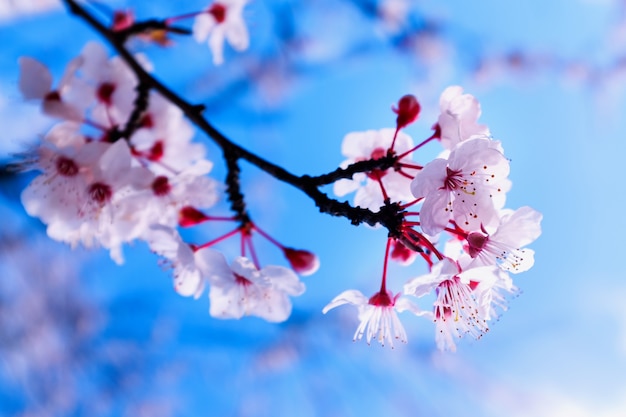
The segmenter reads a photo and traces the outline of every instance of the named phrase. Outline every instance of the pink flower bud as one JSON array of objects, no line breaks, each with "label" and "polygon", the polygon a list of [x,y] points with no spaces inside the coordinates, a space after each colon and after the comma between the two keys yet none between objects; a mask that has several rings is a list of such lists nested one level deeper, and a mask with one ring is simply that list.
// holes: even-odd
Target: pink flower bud
[{"label": "pink flower bud", "polygon": [[283,250],[284,254],[294,271],[303,276],[310,275],[316,272],[320,265],[319,258],[313,253],[308,251],[289,248],[284,248]]},{"label": "pink flower bud", "polygon": [[132,10],[128,10],[124,11],[119,10],[114,12],[113,18],[112,29],[114,31],[120,31],[126,29],[130,27],[135,23],[135,19],[134,14]]},{"label": "pink flower bud", "polygon": [[210,218],[200,211],[190,206],[186,206],[181,209],[179,213],[179,225],[183,227],[187,227],[196,225],[208,220]]},{"label": "pink flower bud", "polygon": [[392,107],[393,112],[397,114],[397,119],[396,121],[398,130],[399,129],[403,128],[416,120],[420,112],[421,107],[415,96],[411,95],[405,95],[399,100],[397,108],[396,107]]},{"label": "pink flower bud", "polygon": [[393,243],[393,247],[390,254],[390,258],[395,261],[405,266],[411,264],[415,259],[417,255],[417,251],[411,249],[404,245],[401,241],[394,239]]}]

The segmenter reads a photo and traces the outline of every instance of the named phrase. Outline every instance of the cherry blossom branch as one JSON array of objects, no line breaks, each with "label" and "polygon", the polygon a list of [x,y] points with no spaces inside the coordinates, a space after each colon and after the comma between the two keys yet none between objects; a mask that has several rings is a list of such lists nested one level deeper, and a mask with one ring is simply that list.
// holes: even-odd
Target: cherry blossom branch
[{"label": "cherry blossom branch", "polygon": [[190,35],[191,33],[190,29],[171,26],[167,20],[160,20],[152,19],[147,21],[137,22],[127,28],[115,31],[115,35],[121,42],[125,42],[128,38],[139,34],[157,30],[184,35]]},{"label": "cherry blossom branch", "polygon": [[[389,230],[390,235],[396,236],[400,234],[400,226],[402,221],[401,208],[396,204],[387,204],[375,213],[368,209],[353,207],[348,203],[332,199],[319,190],[319,186],[329,184],[341,178],[351,178],[354,173],[370,171],[374,168],[386,169],[394,165],[398,157],[388,156],[375,160],[358,162],[344,169],[340,168],[330,173],[314,177],[306,175],[298,176],[232,142],[209,122],[202,114],[204,105],[193,105],[185,100],[145,70],[123,44],[126,38],[112,31],[74,0],[64,0],[70,12],[81,18],[107,40],[138,78],[140,89],[152,88],[183,111],[187,118],[210,137],[223,151],[229,173],[226,178],[228,198],[239,220],[243,222],[249,221],[239,184],[239,172],[238,159],[244,159],[277,179],[301,190],[314,201],[320,212],[336,216],[346,217],[355,225],[366,223],[373,226],[379,223]],[[125,131],[131,128],[141,110],[135,109],[128,122]]]},{"label": "cherry blossom branch", "polygon": [[368,172],[378,169],[384,171],[394,166],[399,159],[398,156],[387,155],[387,156],[377,159],[372,159],[358,162],[351,164],[345,168],[339,168],[329,173],[311,177],[306,175],[302,176],[302,180],[309,182],[310,184],[319,186],[333,183],[340,179],[351,179],[355,173]]}]

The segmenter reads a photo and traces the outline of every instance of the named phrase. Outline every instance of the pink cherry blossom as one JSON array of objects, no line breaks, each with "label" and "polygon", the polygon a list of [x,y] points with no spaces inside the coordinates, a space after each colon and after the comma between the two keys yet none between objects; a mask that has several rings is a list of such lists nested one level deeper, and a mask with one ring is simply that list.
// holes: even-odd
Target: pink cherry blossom
[{"label": "pink cherry blossom", "polygon": [[[334,183],[334,194],[342,196],[355,191],[354,204],[377,212],[384,203],[384,197],[377,179],[379,177],[391,201],[409,201],[413,199],[409,186],[412,179],[391,168],[384,171],[376,170],[372,172],[355,174],[352,179],[340,179]],[[342,154],[348,158],[339,165],[344,168],[355,162],[385,157],[393,141],[395,130],[389,128],[378,130],[370,130],[363,132],[354,132],[346,135],[342,144]],[[398,132],[394,147],[395,152],[400,155],[414,147],[411,137],[402,132]],[[410,153],[399,159],[399,163],[411,163]]]},{"label": "pink cherry blossom", "polygon": [[[98,142],[90,142],[80,147],[73,157],[72,148],[59,150],[58,154],[44,152],[40,164],[45,171],[28,186],[22,194],[22,201],[29,214],[41,218],[47,225],[48,237],[75,245],[81,243],[86,246],[100,245],[111,250],[111,256],[118,263],[124,262],[121,253],[121,244],[136,238],[141,233],[141,224],[134,215],[141,215],[142,203],[128,199],[150,175],[148,171],[140,167],[132,167],[130,151],[125,141],[119,141],[113,144]],[[130,203],[134,207],[125,207]]]},{"label": "pink cherry blossom", "polygon": [[430,273],[413,279],[407,282],[404,287],[404,293],[420,297],[430,293],[434,290],[436,294],[436,299],[434,303],[434,320],[436,327],[436,343],[440,350],[456,350],[455,340],[460,338],[467,334],[477,339],[488,331],[487,316],[478,299],[473,287],[479,284],[478,279],[487,279],[493,274],[492,270],[484,269],[485,276],[467,275],[456,262],[448,258],[444,258],[441,262],[434,265]]},{"label": "pink cherry blossom", "polygon": [[289,296],[299,296],[305,291],[305,286],[293,271],[285,267],[269,265],[259,270],[250,259],[243,257],[237,257],[229,267],[222,253],[207,250],[199,261],[200,266],[211,285],[209,293],[211,316],[226,319],[238,319],[248,315],[256,316],[271,322],[281,322],[286,320],[291,313],[292,305]]},{"label": "pink cherry blossom", "polygon": [[442,231],[452,218],[464,230],[477,230],[481,225],[491,225],[498,221],[497,209],[501,208],[504,203],[505,194],[510,186],[508,179],[509,163],[499,149],[499,143],[485,138],[476,138],[462,142],[453,149],[448,159],[438,158],[427,164],[416,176],[410,187],[415,198],[424,198],[420,216],[422,230],[429,235],[434,235]]},{"label": "pink cherry blossom", "polygon": [[459,86],[450,86],[444,90],[440,97],[440,113],[437,124],[440,131],[440,139],[443,147],[449,150],[453,148],[461,142],[475,136],[490,136],[487,126],[478,124],[477,121],[480,116],[481,112],[480,104],[475,97],[469,94],[462,94],[463,88]]},{"label": "pink cherry blossom", "polygon": [[142,160],[143,164],[148,164],[151,170],[157,174],[170,175],[174,172],[185,170],[197,162],[203,161],[202,165],[210,162],[203,160],[206,150],[203,144],[192,142],[194,131],[193,127],[183,115],[182,111],[157,93],[152,92],[149,97],[149,104],[147,110],[143,115],[138,128],[130,138],[130,142],[134,156]]},{"label": "pink cherry blossom", "polygon": [[394,339],[404,343],[408,342],[406,332],[396,313],[408,310],[417,315],[426,315],[430,314],[421,310],[407,298],[401,297],[400,292],[394,296],[391,292],[380,292],[368,299],[359,290],[346,290],[335,298],[322,310],[324,314],[335,307],[346,304],[351,304],[357,306],[360,323],[354,335],[354,340],[361,340],[365,333],[368,345],[374,337],[383,347],[386,341],[393,348]]},{"label": "pink cherry blossom", "polygon": [[78,57],[74,59],[68,64],[64,74],[56,89],[52,89],[52,75],[46,66],[33,58],[27,57],[19,57],[20,72],[19,87],[21,92],[25,99],[30,100],[41,100],[43,113],[50,116],[68,120],[81,121],[84,119],[84,112],[87,104],[84,100],[80,101],[73,100],[76,95],[72,96],[72,92],[79,91],[82,87],[79,80],[75,77],[76,70],[82,65],[82,58]]},{"label": "pink cherry blossom", "polygon": [[477,301],[479,310],[479,316],[484,317],[485,320],[493,320],[498,318],[502,312],[508,310],[508,298],[519,293],[519,289],[515,286],[510,276],[507,272],[496,266],[486,266],[484,267],[473,267],[464,271],[463,276],[465,280],[469,281]]},{"label": "pink cherry blossom", "polygon": [[[81,68],[82,77],[88,86],[83,89],[83,94],[89,97],[91,102],[95,103],[91,110],[91,120],[99,125],[109,127],[122,126],[128,119],[133,109],[136,92],[137,79],[135,75],[119,56],[109,58],[108,54],[102,45],[96,42],[88,42],[80,53],[83,60]],[[150,65],[144,62],[144,66]]]},{"label": "pink cherry blossom", "polygon": [[534,251],[524,247],[538,238],[541,233],[540,223],[542,218],[542,214],[529,207],[525,206],[513,212],[508,212],[501,218],[498,226],[492,234],[488,234],[485,229],[469,233],[467,239],[469,254],[473,260],[468,267],[492,265],[498,265],[504,270],[514,273],[518,273],[526,271],[534,265]]},{"label": "pink cherry blossom", "polygon": [[206,279],[199,265],[205,265],[204,257],[212,257],[213,249],[201,249],[194,251],[190,245],[184,242],[176,230],[172,228],[158,225],[154,225],[146,232],[144,236],[149,245],[151,250],[164,258],[173,267],[173,282],[175,291],[183,296],[192,296],[197,299],[202,293],[206,284]]},{"label": "pink cherry blossom", "polygon": [[163,225],[175,228],[180,219],[180,211],[185,207],[192,206],[198,208],[208,208],[214,205],[218,198],[218,185],[215,180],[205,175],[210,171],[212,165],[208,161],[204,163],[199,163],[174,175],[167,176],[163,175],[151,175],[145,176],[145,183],[138,186],[136,192],[127,197],[127,204],[119,208],[133,211],[119,215],[135,219],[137,228],[149,229],[153,225]]},{"label": "pink cherry blossom", "polygon": [[198,15],[195,20],[193,27],[193,35],[197,42],[202,43],[208,39],[208,43],[213,55],[213,61],[215,65],[219,65],[223,63],[223,46],[225,39],[236,51],[242,51],[248,48],[249,42],[249,37],[245,22],[242,15],[243,9],[248,0],[219,0],[211,5],[205,12]]},{"label": "pink cherry blossom", "polygon": [[93,168],[101,156],[112,145],[95,142],[87,143],[86,139],[79,133],[77,124],[69,122],[57,125],[46,135],[42,144],[37,151],[36,168],[42,171],[25,189],[22,193],[22,202],[28,213],[32,216],[38,217],[48,225],[48,233],[55,229],[58,223],[74,222],[78,219],[80,209],[87,198],[87,190],[92,177]]}]

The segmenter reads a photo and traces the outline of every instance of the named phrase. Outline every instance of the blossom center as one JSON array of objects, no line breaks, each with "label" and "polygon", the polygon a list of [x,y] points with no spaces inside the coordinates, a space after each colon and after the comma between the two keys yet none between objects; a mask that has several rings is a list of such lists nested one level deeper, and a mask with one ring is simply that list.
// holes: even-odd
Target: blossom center
[{"label": "blossom center", "polygon": [[78,171],[78,167],[75,162],[71,159],[66,157],[60,156],[56,161],[56,168],[58,173],[63,176],[70,177],[77,175]]},{"label": "blossom center", "polygon": [[444,185],[439,189],[449,190],[449,191],[464,187],[466,184],[466,182],[461,175],[461,170],[453,170],[446,166],[446,177],[444,181]]},{"label": "blossom center", "polygon": [[244,277],[241,275],[234,273],[235,280],[237,284],[242,286],[246,287],[252,284],[252,282],[248,279]]},{"label": "blossom center", "polygon": [[388,292],[378,292],[371,297],[368,302],[371,305],[379,307],[391,307],[395,305],[395,301]]},{"label": "blossom center", "polygon": [[108,105],[112,105],[112,95],[116,89],[116,85],[112,83],[107,82],[100,84],[100,85],[97,91],[97,96],[98,100]]},{"label": "blossom center", "polygon": [[151,186],[153,191],[155,195],[160,196],[166,195],[170,192],[171,188],[169,183],[169,179],[165,176],[156,177]]},{"label": "blossom center", "polygon": [[60,102],[61,101],[61,97],[58,91],[54,90],[46,94],[44,98],[45,101],[56,101]]},{"label": "blossom center", "polygon": [[152,115],[149,113],[147,113],[140,119],[139,126],[145,128],[150,128],[154,127],[154,123]]},{"label": "blossom center", "polygon": [[164,152],[164,148],[163,141],[159,140],[158,141],[154,143],[154,144],[149,151],[148,159],[152,161],[156,161],[160,160],[163,156]]},{"label": "blossom center", "polygon": [[212,15],[217,23],[220,24],[224,22],[225,21],[226,13],[227,10],[225,6],[219,3],[216,3],[212,5],[208,11],[208,13]]},{"label": "blossom center", "polygon": [[489,237],[484,235],[479,232],[472,232],[468,235],[467,240],[469,248],[469,253],[472,258],[476,258],[481,252],[488,241]]},{"label": "blossom center", "polygon": [[[387,153],[385,149],[381,147],[377,147],[371,152],[370,159],[373,160],[377,160],[381,159],[385,157]],[[386,174],[386,170],[383,170],[376,168],[366,174],[370,179],[376,180],[382,178]]]},{"label": "blossom center", "polygon": [[110,200],[112,196],[112,191],[110,186],[100,182],[98,182],[91,185],[88,190],[89,197],[93,200],[100,204],[104,204]]}]

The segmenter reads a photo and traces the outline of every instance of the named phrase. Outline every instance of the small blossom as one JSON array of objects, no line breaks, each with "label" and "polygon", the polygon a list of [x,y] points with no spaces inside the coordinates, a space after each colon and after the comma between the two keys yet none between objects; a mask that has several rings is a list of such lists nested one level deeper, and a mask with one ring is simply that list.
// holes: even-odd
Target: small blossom
[{"label": "small blossom", "polygon": [[82,58],[80,57],[74,59],[68,64],[64,74],[56,89],[52,89],[52,76],[47,67],[35,59],[28,57],[19,57],[20,72],[19,87],[21,92],[25,99],[30,100],[41,100],[43,113],[49,116],[75,121],[82,121],[84,118],[84,113],[87,102],[72,100],[72,90],[75,92],[83,87],[75,76],[77,70],[82,64]]},{"label": "small blossom", "polygon": [[80,243],[88,247],[97,244],[111,250],[111,256],[117,263],[122,263],[121,244],[137,237],[142,230],[143,223],[136,221],[141,214],[142,202],[129,199],[151,174],[143,168],[131,166],[130,151],[125,141],[119,141],[113,144],[98,142],[88,142],[77,150],[73,148],[57,150],[50,152],[42,150],[41,166],[44,170],[43,174],[35,178],[22,193],[22,201],[30,215],[38,217],[47,224],[47,235],[55,240],[67,242],[74,246]]},{"label": "small blossom", "polygon": [[304,292],[305,287],[292,270],[278,266],[267,266],[259,270],[250,260],[244,257],[237,257],[229,267],[221,253],[207,249],[200,261],[200,265],[211,285],[209,293],[211,316],[226,319],[232,318],[237,319],[247,315],[257,316],[271,322],[281,322],[287,320],[291,312],[292,306],[289,296],[298,296]]},{"label": "small blossom", "polygon": [[81,72],[85,82],[90,88],[84,88],[83,94],[89,97],[90,101],[95,104],[91,109],[91,120],[102,126],[122,126],[128,119],[134,107],[134,100],[137,94],[135,88],[137,84],[137,79],[135,75],[123,60],[118,56],[110,58],[102,45],[96,42],[88,42],[81,52],[82,61]]},{"label": "small blossom", "polygon": [[440,98],[440,113],[437,124],[440,132],[440,139],[443,147],[449,150],[453,148],[463,141],[475,136],[489,136],[489,130],[487,126],[478,124],[477,121],[481,113],[480,105],[474,96],[467,94],[462,94],[463,90],[461,86],[452,86],[445,89]]},{"label": "small blossom", "polygon": [[[469,275],[463,274],[457,262],[445,257],[441,262],[434,265],[430,273],[413,279],[406,283],[404,287],[404,293],[420,297],[424,296],[434,290],[436,294],[436,300],[434,304],[434,320],[436,327],[436,342],[439,349],[452,351],[456,350],[455,340],[468,334],[477,339],[488,331],[487,317],[473,290],[480,282],[469,279]],[[479,279],[473,274],[472,278]],[[483,278],[488,279],[489,274]]]},{"label": "small blossom", "polygon": [[[409,187],[411,179],[392,168],[385,170],[378,169],[371,172],[355,174],[352,179],[340,179],[334,183],[334,194],[342,196],[355,191],[354,204],[377,212],[384,203],[384,199],[378,179],[383,185],[389,198],[395,202],[413,200]],[[372,130],[361,132],[354,132],[346,135],[342,144],[342,154],[348,158],[339,165],[343,168],[356,162],[373,159],[379,159],[385,157],[393,141],[395,129],[383,129],[378,131]],[[414,146],[411,137],[402,132],[398,132],[394,148],[398,155],[410,150]],[[411,154],[407,154],[397,162],[399,163],[411,163]]]},{"label": "small blossom", "polygon": [[473,260],[468,267],[498,265],[504,270],[514,273],[518,273],[526,271],[534,265],[534,250],[523,248],[538,238],[541,233],[540,223],[542,218],[542,214],[527,206],[512,212],[507,212],[501,219],[495,231],[490,236],[485,229],[469,233],[467,239],[469,255]]},{"label": "small blossom", "polygon": [[497,209],[501,208],[510,185],[507,178],[509,171],[509,163],[499,149],[499,143],[485,138],[475,138],[459,144],[450,154],[448,159],[437,158],[426,165],[416,176],[410,185],[414,198],[424,198],[420,216],[422,230],[429,235],[434,235],[442,231],[452,218],[459,226],[466,230],[478,229],[482,225],[492,225],[498,221]]},{"label": "small blossom", "polygon": [[508,298],[518,294],[519,290],[514,284],[510,276],[507,272],[496,266],[487,266],[485,267],[475,267],[465,270],[463,274],[464,279],[469,282],[477,301],[479,310],[479,315],[486,320],[493,320],[499,317],[501,312],[508,310]]},{"label": "small blossom", "polygon": [[223,63],[223,46],[225,39],[236,51],[242,51],[248,48],[249,42],[249,35],[244,21],[242,16],[243,8],[248,0],[221,0],[212,4],[205,12],[198,15],[195,20],[193,27],[193,35],[197,42],[202,43],[208,39],[208,43],[213,55],[213,61],[215,65],[219,65]]},{"label": "small blossom", "polygon": [[173,282],[175,291],[183,296],[193,296],[197,299],[203,291],[205,286],[205,279],[202,272],[198,266],[198,259],[204,258],[210,249],[201,249],[197,251],[193,251],[187,243],[183,242],[180,236],[176,230],[168,227],[160,226],[153,226],[144,236],[152,251],[165,258],[173,266]]},{"label": "small blossom", "polygon": [[404,343],[408,342],[406,332],[396,313],[408,310],[417,315],[429,314],[420,310],[416,305],[406,298],[400,297],[400,292],[394,296],[391,292],[380,292],[368,299],[359,290],[347,290],[337,296],[322,310],[324,314],[336,307],[347,303],[357,306],[360,323],[354,335],[354,340],[361,340],[365,333],[368,345],[374,337],[383,347],[386,341],[393,348],[394,339]]},{"label": "small blossom", "polygon": [[177,107],[157,93],[152,92],[149,97],[149,104],[139,123],[139,127],[130,138],[130,143],[135,157],[141,159],[142,163],[149,165],[150,169],[157,174],[170,176],[172,172],[186,170],[199,163],[206,165],[211,163],[204,159],[206,150],[202,143],[193,143],[194,130],[192,126],[184,116],[182,111]]}]

